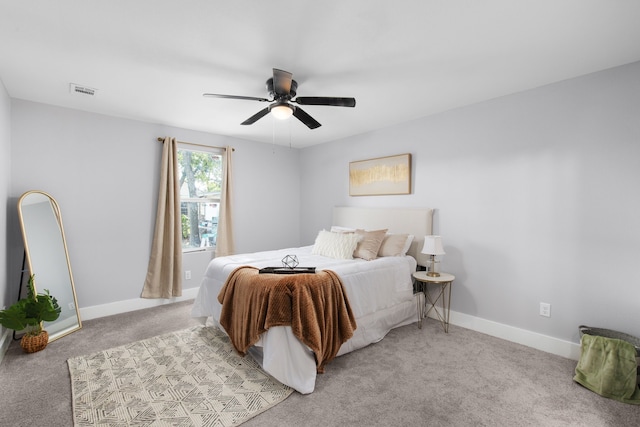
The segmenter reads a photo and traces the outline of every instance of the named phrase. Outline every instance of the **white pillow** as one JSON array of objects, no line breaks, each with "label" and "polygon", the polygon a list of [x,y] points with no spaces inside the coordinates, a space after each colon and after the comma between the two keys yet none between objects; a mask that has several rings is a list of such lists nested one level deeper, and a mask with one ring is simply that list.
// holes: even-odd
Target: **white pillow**
[{"label": "white pillow", "polygon": [[378,251],[378,257],[391,256],[402,256],[406,255],[410,247],[413,240],[414,236],[409,234],[387,234],[382,242]]},{"label": "white pillow", "polygon": [[348,227],[337,226],[333,225],[335,226],[332,226],[330,231],[332,232],[345,233],[354,233],[356,229]]},{"label": "white pillow", "polygon": [[359,235],[352,233],[341,233],[322,230],[318,234],[312,250],[312,254],[320,255],[338,259],[353,259],[353,254],[360,239]]},{"label": "white pillow", "polygon": [[410,234],[407,237],[405,244],[405,245],[401,254],[403,256],[407,254],[409,250],[414,239],[414,235]]}]

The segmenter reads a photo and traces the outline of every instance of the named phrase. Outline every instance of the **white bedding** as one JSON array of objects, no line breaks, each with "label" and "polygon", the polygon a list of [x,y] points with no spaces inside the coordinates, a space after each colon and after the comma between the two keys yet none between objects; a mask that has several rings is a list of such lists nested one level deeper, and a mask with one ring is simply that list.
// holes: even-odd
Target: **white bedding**
[{"label": "white bedding", "polygon": [[[300,267],[314,267],[318,270],[333,270],[339,275],[343,282],[357,325],[354,336],[341,346],[338,356],[381,340],[393,328],[415,322],[417,317],[411,274],[416,270],[416,261],[412,256],[396,257],[384,257],[369,261],[360,259],[340,260],[312,254],[312,245],[300,248],[294,248],[228,256],[213,259],[207,269],[192,310],[192,316],[204,320],[210,317],[217,323],[222,309],[216,298],[228,275],[237,267],[250,265],[258,268],[283,265],[281,261],[286,255],[294,255],[298,257]],[[312,352],[293,335],[289,326],[270,328],[249,352],[267,372],[283,383],[304,394],[314,391],[316,376],[316,365]],[[331,369],[330,362],[326,369]]]}]

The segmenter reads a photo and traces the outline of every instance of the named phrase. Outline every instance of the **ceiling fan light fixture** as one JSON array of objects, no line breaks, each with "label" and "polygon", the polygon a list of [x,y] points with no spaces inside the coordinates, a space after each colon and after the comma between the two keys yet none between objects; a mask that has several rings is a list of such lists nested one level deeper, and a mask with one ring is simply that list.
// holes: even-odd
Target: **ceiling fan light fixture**
[{"label": "ceiling fan light fixture", "polygon": [[279,120],[285,120],[292,116],[293,112],[293,107],[286,103],[282,103],[274,105],[270,109],[270,111],[275,118]]}]

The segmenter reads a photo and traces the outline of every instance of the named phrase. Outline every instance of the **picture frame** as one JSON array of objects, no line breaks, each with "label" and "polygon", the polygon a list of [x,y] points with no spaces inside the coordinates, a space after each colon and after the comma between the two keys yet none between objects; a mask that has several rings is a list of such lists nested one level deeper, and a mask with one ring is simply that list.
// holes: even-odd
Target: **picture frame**
[{"label": "picture frame", "polygon": [[355,196],[388,195],[402,195],[411,193],[411,153],[403,154],[349,162],[349,196]]}]

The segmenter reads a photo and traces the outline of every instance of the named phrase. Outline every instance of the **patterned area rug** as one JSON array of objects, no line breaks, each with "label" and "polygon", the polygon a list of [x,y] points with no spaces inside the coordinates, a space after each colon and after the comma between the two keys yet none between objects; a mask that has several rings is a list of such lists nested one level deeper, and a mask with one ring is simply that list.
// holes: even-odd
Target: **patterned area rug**
[{"label": "patterned area rug", "polygon": [[236,354],[226,335],[216,328],[199,326],[85,356],[69,359],[68,364],[71,375],[74,426],[231,426],[238,425],[286,399],[294,391],[266,374],[250,357],[242,358]]}]

